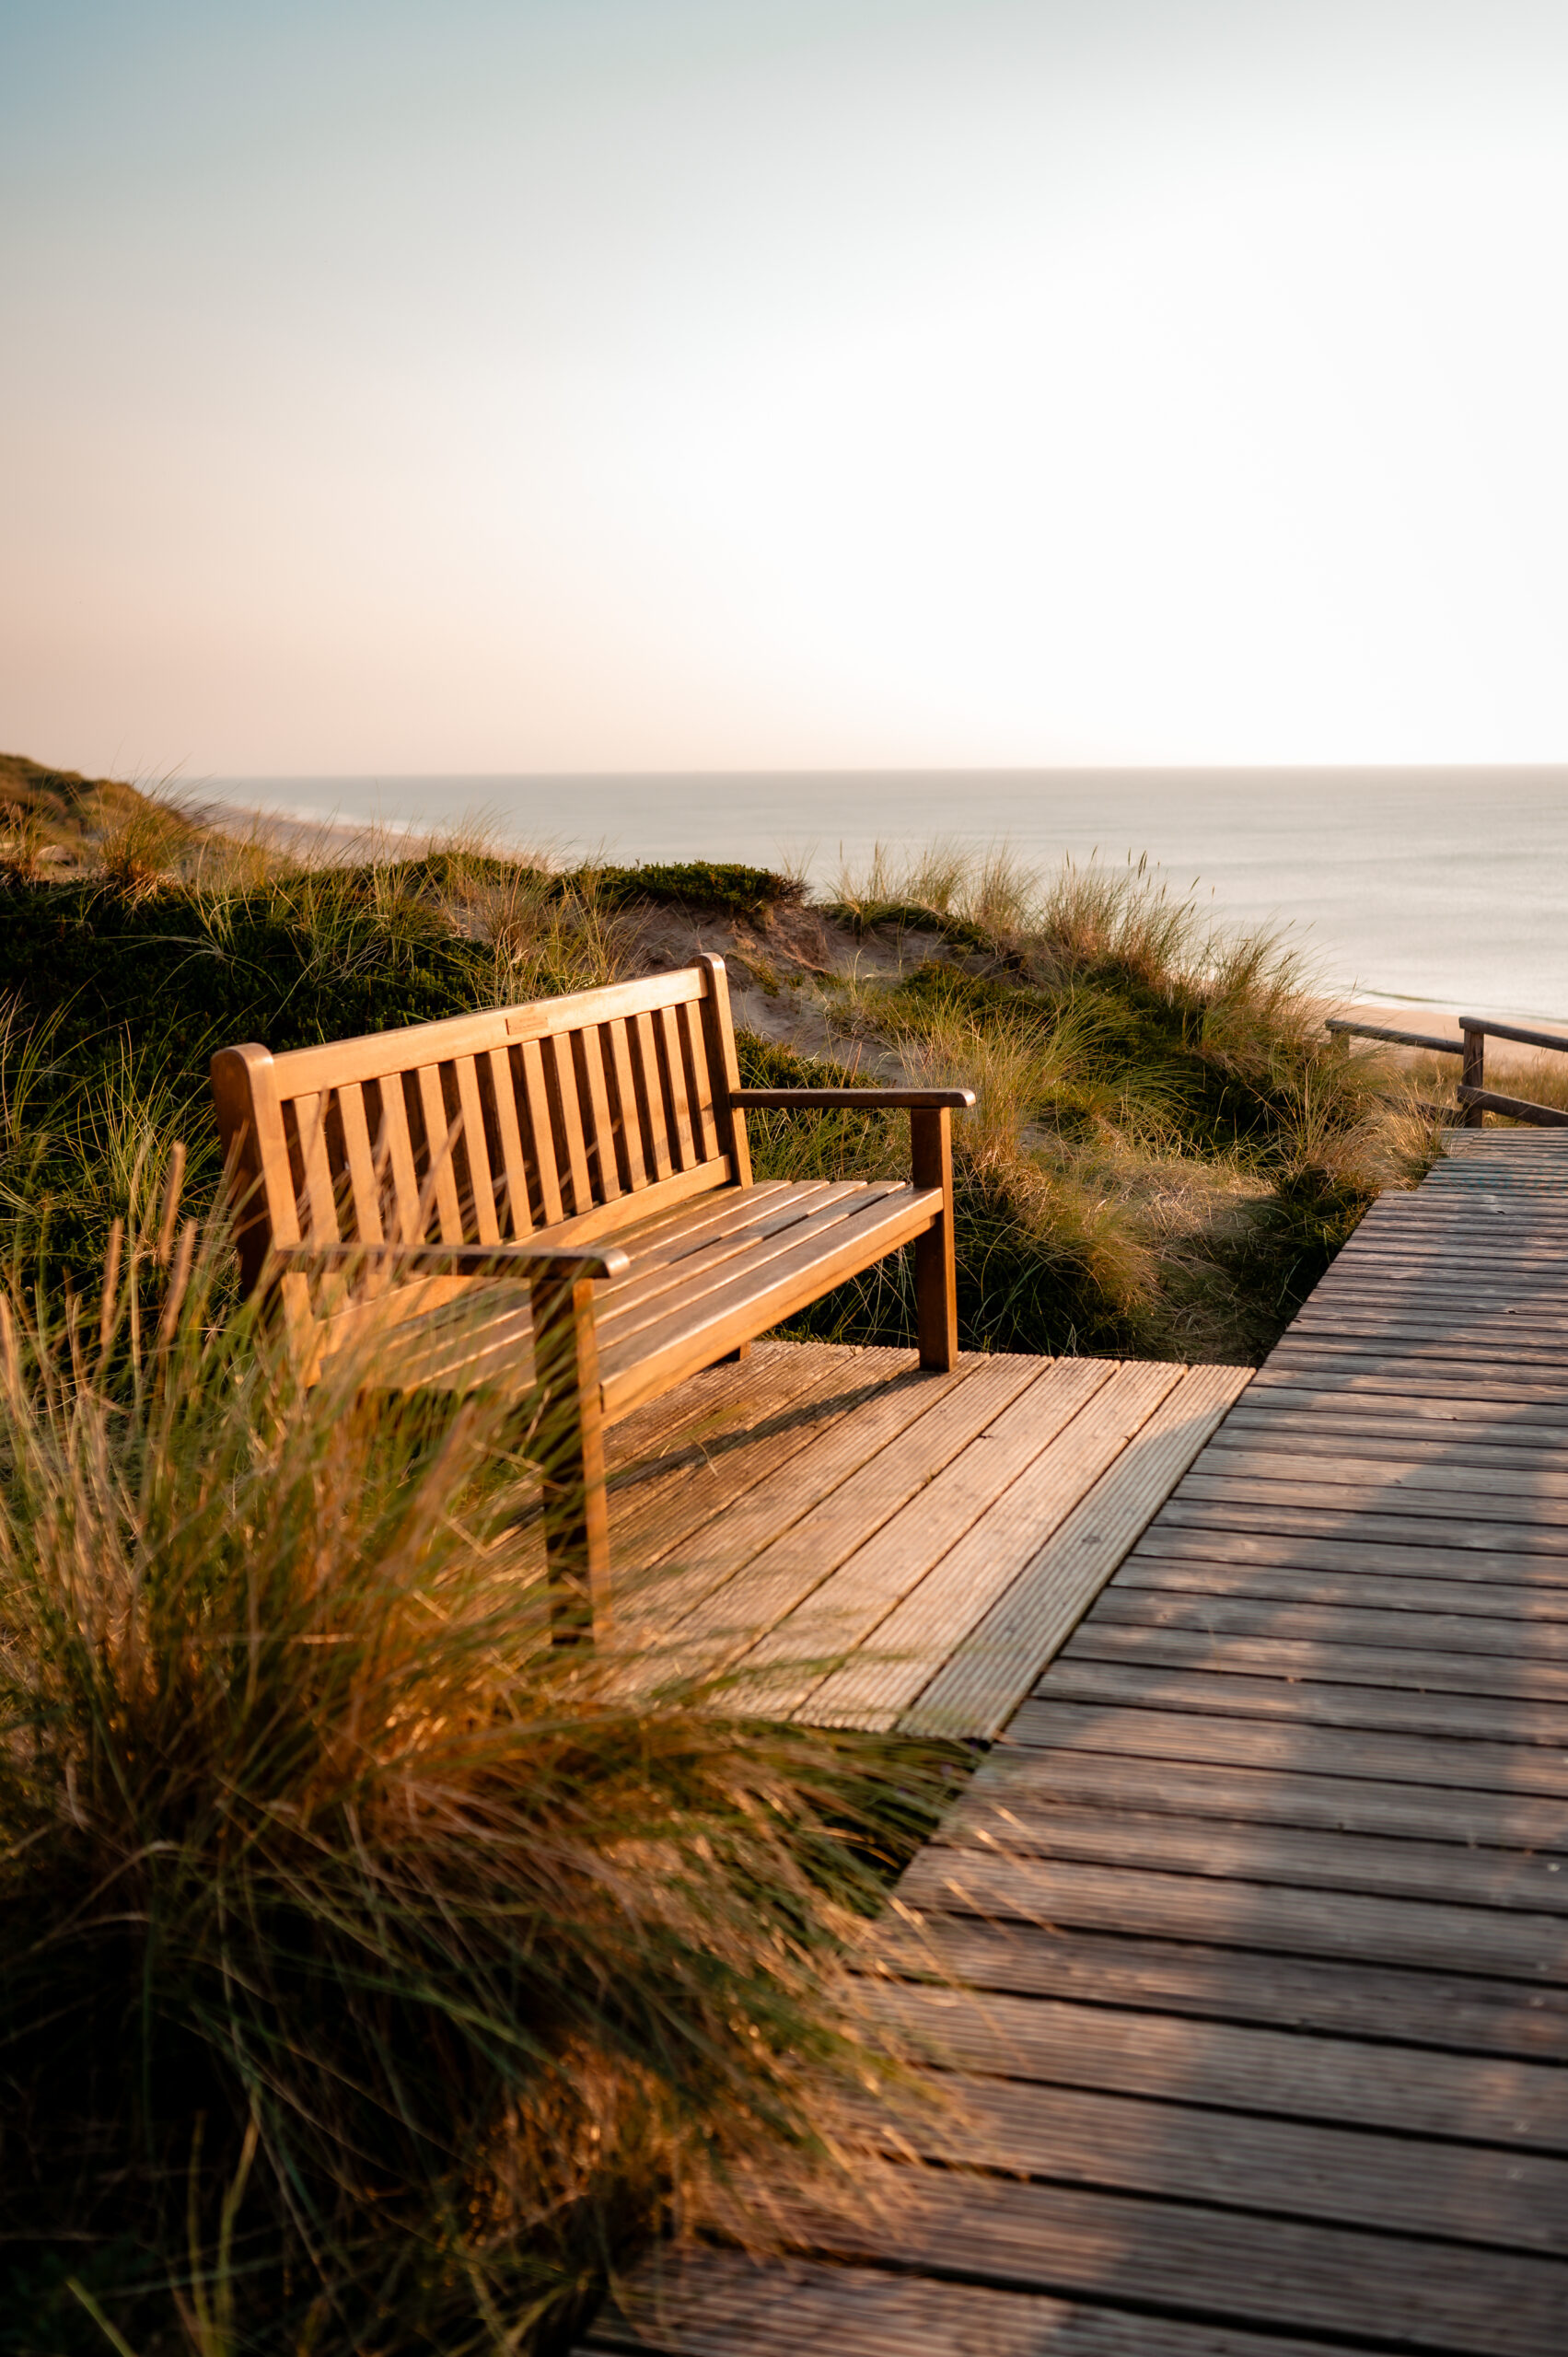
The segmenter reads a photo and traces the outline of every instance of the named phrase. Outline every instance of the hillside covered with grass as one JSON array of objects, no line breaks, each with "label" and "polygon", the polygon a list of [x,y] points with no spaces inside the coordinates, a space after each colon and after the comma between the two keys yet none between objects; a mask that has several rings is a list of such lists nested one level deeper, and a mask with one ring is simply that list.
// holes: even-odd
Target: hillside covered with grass
[{"label": "hillside covered with grass", "polygon": [[[956,1124],[960,1313],[965,1347],[1248,1360],[1265,1351],[1378,1190],[1418,1174],[1435,1146],[1411,1090],[1385,1062],[1330,1042],[1294,959],[1273,941],[1223,937],[1200,909],[1138,868],[1028,875],[1008,859],[934,853],[899,870],[885,862],[809,902],[797,879],[719,864],[563,869],[471,841],[421,850],[373,845],[347,865],[221,830],[168,803],[9,760],[1,822],[0,1262],[79,1283],[98,1265],[111,1220],[145,1214],[177,1136],[189,1147],[188,1201],[210,1197],[219,1177],[205,1067],[215,1047],[256,1038],[276,1050],[587,986],[717,948],[731,960],[745,1079],[772,1085],[901,1074],[976,1086],[978,1108]],[[907,1126],[887,1117],[752,1117],[759,1175],[880,1175],[902,1169]],[[844,1340],[901,1341],[911,1331],[910,1272],[895,1261],[816,1307],[802,1330]]]},{"label": "hillside covered with grass", "polygon": [[[1390,1067],[1336,1047],[1276,945],[1225,939],[1140,870],[1029,875],[943,852],[808,896],[798,879],[730,865],[562,868],[487,844],[290,846],[149,797],[12,761],[0,820],[0,2357],[260,2357],[469,2351],[558,2357],[624,2263],[693,2223],[761,2250],[797,2191],[860,2202],[865,2090],[907,2061],[856,1961],[863,1929],[969,1762],[942,1747],[772,1724],[749,1712],[745,1685],[671,1675],[651,1690],[645,1620],[593,1649],[555,1644],[530,1518],[542,1446],[528,1402],[375,1399],[350,1353],[308,1389],[261,1305],[239,1303],[215,1202],[221,1178],[205,1070],[215,1047],[258,1038],[277,1050],[590,985],[721,950],[730,964],[747,1079],[969,1082],[979,1103],[954,1125],[962,1338],[970,1347],[1248,1359],[1263,1350],[1376,1192],[1419,1171],[1436,1142]],[[759,1175],[877,1175],[907,1167],[907,1121],[848,1112],[751,1117]],[[814,1308],[808,1330],[848,1340],[910,1338],[909,1273],[891,1262]]]}]

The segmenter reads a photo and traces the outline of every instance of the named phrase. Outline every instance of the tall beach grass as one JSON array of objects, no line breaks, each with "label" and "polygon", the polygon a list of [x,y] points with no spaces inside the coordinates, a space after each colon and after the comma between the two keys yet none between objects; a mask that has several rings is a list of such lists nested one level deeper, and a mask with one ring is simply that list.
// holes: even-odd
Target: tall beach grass
[{"label": "tall beach grass", "polygon": [[118,1241],[99,1295],[60,1312],[0,1293],[0,2346],[16,2357],[110,2347],[154,2352],[520,2351],[542,2347],[655,2232],[721,2210],[737,2169],[776,2187],[841,2161],[843,2099],[888,2066],[849,1964],[888,1859],[926,1817],[935,1772],[905,1752],[749,1723],[729,1698],[689,1685],[628,1701],[613,1653],[555,1645],[523,1523],[538,1450],[526,1401],[389,1407],[349,1364],[308,1394],[253,1312],[226,1308],[226,1253],[169,1215]]}]

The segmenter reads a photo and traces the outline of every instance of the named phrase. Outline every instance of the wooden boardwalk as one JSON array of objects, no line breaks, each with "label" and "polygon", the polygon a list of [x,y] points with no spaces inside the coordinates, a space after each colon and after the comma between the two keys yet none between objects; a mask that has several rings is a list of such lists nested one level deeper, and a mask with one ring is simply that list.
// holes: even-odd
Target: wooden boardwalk
[{"label": "wooden boardwalk", "polygon": [[1431,2351],[1456,2357],[1562,2357],[1568,2349],[1568,1142],[1531,1132],[1479,1132],[1415,1193],[1380,1202],[1030,1695],[900,1890],[925,1933],[883,1933],[878,2000],[959,2100],[947,2121],[872,2123],[854,2212],[802,2219],[798,2258],[759,2268],[721,2250],[662,2270],[626,2317],[602,2317],[584,2349],[772,2357],[816,2347],[848,2357],[1318,2357],[1332,2350]]},{"label": "wooden boardwalk", "polygon": [[738,1702],[769,1716],[847,1727],[985,1738],[994,1736],[1249,1378],[1250,1369],[1014,1355],[964,1355],[950,1374],[922,1373],[910,1352],[762,1342],[742,1365],[716,1366],[616,1428],[610,1505],[615,1631],[633,1656],[627,1675],[637,1685],[684,1673],[732,1676]]}]

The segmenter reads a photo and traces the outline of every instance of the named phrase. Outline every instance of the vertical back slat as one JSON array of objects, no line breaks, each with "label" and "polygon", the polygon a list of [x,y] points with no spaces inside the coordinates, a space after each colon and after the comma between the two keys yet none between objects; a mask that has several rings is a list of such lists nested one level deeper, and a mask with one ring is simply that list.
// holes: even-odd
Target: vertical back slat
[{"label": "vertical back slat", "polygon": [[420,1191],[401,1075],[391,1075],[378,1083],[380,1111],[376,1159],[384,1167],[390,1181],[391,1240],[408,1246],[424,1241],[419,1231],[418,1207]]},{"label": "vertical back slat", "polygon": [[690,1002],[681,1004],[678,1011],[687,1075],[691,1127],[699,1161],[714,1159],[718,1151],[706,1046],[699,1006]]},{"label": "vertical back slat", "polygon": [[505,1233],[513,1239],[521,1239],[530,1234],[534,1222],[517,1109],[515,1079],[507,1051],[504,1048],[486,1051],[494,1097],[495,1120],[505,1185]]},{"label": "vertical back slat", "polygon": [[723,958],[711,954],[697,960],[706,972],[708,987],[701,1006],[713,1090],[719,1151],[730,1155],[734,1178],[738,1184],[749,1187],[752,1181],[745,1114],[733,1105],[732,1091],[739,1086],[739,1070],[730,1008],[727,973]]},{"label": "vertical back slat", "polygon": [[327,1097],[308,1093],[294,1099],[294,1112],[303,1171],[304,1201],[308,1209],[307,1241],[315,1246],[331,1246],[340,1242],[333,1183],[326,1141]]},{"label": "vertical back slat", "polygon": [[335,1093],[341,1120],[354,1230],[354,1240],[367,1245],[385,1242],[380,1215],[377,1183],[362,1086],[349,1083]]},{"label": "vertical back slat", "polygon": [[421,1066],[415,1075],[425,1137],[427,1162],[422,1191],[431,1190],[438,1224],[438,1240],[448,1245],[464,1242],[460,1205],[452,1154],[445,1150],[450,1124],[441,1082],[440,1066]]},{"label": "vertical back slat", "polygon": [[611,1120],[600,1027],[591,1026],[571,1035],[582,1085],[582,1099],[587,1103],[585,1140],[591,1172],[597,1183],[598,1200],[606,1203],[619,1199],[622,1191]]},{"label": "vertical back slat", "polygon": [[626,1022],[616,1020],[601,1028],[606,1063],[612,1085],[615,1139],[624,1186],[633,1192],[646,1184],[647,1175],[644,1154],[641,1114],[634,1086]]},{"label": "vertical back slat", "polygon": [[659,1073],[654,1018],[650,1014],[642,1011],[627,1025],[637,1112],[643,1130],[645,1166],[651,1179],[659,1180],[670,1176],[671,1168],[667,1109]]},{"label": "vertical back slat", "polygon": [[677,1168],[683,1171],[691,1167],[701,1158],[693,1144],[679,1030],[676,1019],[676,1009],[668,1006],[656,1010],[656,1033],[660,1075],[666,1097],[671,1158]]},{"label": "vertical back slat", "polygon": [[540,1218],[545,1225],[559,1222],[563,1215],[558,1153],[552,1114],[551,1094],[540,1042],[529,1040],[510,1051],[521,1075],[522,1105],[527,1116]]},{"label": "vertical back slat", "polygon": [[571,1034],[556,1034],[540,1042],[548,1091],[565,1159],[564,1178],[572,1195],[571,1211],[575,1216],[591,1208],[592,1198]]},{"label": "vertical back slat", "polygon": [[472,1211],[479,1244],[494,1244],[500,1240],[495,1204],[495,1188],[491,1170],[482,1107],[474,1059],[465,1057],[454,1060],[453,1072],[463,1124],[462,1140],[472,1198]]}]

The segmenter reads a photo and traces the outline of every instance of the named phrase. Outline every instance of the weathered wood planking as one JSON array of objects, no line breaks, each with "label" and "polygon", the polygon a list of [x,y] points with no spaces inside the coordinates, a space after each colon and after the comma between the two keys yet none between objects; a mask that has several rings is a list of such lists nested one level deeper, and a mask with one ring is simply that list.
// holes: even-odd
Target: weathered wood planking
[{"label": "weathered wood planking", "polygon": [[610,1487],[610,1530],[618,1563],[617,1622],[637,1647],[624,1677],[640,1690],[673,1678],[725,1672],[749,1711],[813,1724],[988,1739],[1003,1724],[1250,1376],[1245,1368],[968,1354],[948,1373],[922,1373],[906,1354],[763,1342],[752,1361],[768,1412],[749,1404],[735,1427],[691,1439],[683,1422],[660,1451],[656,1423],[638,1424],[633,1436],[646,1453]]},{"label": "weathered wood planking", "polygon": [[[796,2218],[796,2256],[757,2267],[727,2252],[694,2254],[646,2273],[586,2346],[707,2357],[821,2347],[860,2357],[1318,2357],[1325,2349],[1557,2357],[1568,2347],[1568,1140],[1479,1130],[1412,1194],[1379,1205],[1081,1619],[903,1884],[874,1946],[874,2003],[952,2099],[945,2110],[867,2109],[853,2193]],[[838,1679],[864,1700],[879,1672],[869,1645]],[[972,1649],[925,1690],[961,1691]],[[1050,1448],[1013,1473],[1020,1500]],[[1017,1612],[1027,1644],[1050,1622]],[[1073,1514],[1035,1549],[1048,1559]]]}]

